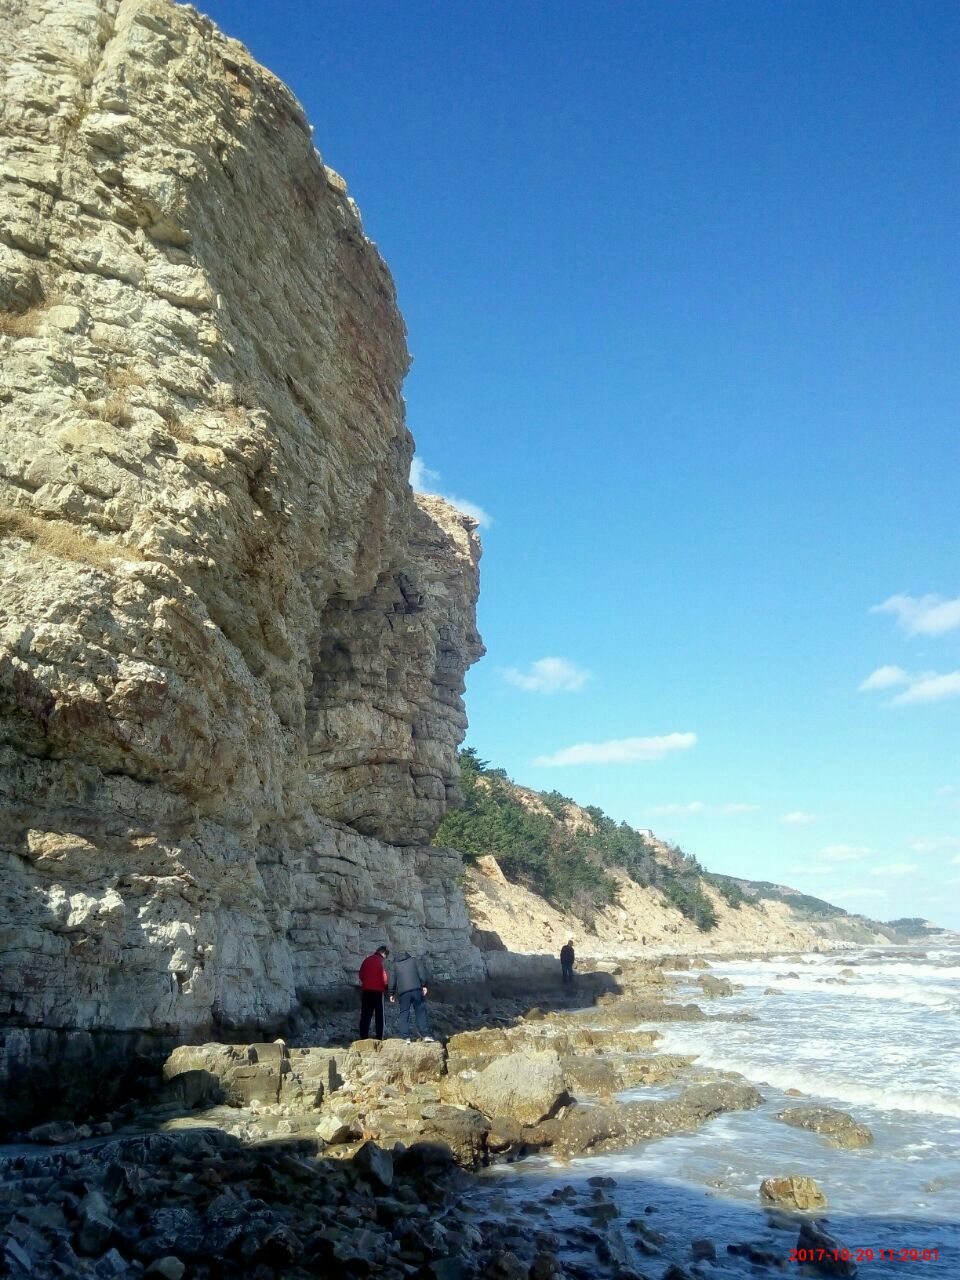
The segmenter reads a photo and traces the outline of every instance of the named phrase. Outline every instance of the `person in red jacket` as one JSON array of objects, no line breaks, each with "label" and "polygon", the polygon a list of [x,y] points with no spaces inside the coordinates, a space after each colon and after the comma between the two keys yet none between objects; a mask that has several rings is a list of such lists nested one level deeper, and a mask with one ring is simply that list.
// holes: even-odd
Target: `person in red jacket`
[{"label": "person in red jacket", "polygon": [[359,1039],[368,1039],[371,1016],[375,1019],[376,1038],[382,1041],[384,1033],[384,995],[390,981],[383,961],[390,955],[387,946],[382,946],[364,959],[359,970],[359,978],[361,989],[361,1010]]}]

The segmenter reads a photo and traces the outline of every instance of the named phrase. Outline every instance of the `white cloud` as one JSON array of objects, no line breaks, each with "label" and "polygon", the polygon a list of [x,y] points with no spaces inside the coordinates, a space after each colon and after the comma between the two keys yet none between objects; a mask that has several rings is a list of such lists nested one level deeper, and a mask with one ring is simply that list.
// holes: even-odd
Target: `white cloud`
[{"label": "white cloud", "polygon": [[855,846],[844,844],[834,844],[823,847],[819,852],[818,857],[832,862],[860,860],[871,855],[876,851],[871,848],[863,846]]},{"label": "white cloud", "polygon": [[876,877],[886,877],[899,878],[913,873],[918,870],[917,864],[899,862],[871,868],[869,874]]},{"label": "white cloud", "polygon": [[712,813],[726,816],[758,811],[759,806],[754,804],[731,802],[716,804],[707,804],[698,800],[686,803],[670,803],[651,807],[647,812],[658,815],[672,815],[706,813]]},{"label": "white cloud", "polygon": [[863,692],[890,688],[903,684],[910,684],[911,676],[899,666],[886,665],[877,669],[858,686],[858,690]]},{"label": "white cloud", "polygon": [[790,825],[808,825],[816,820],[816,815],[802,810],[794,810],[781,816],[780,821],[785,824]]},{"label": "white cloud", "polygon": [[910,840],[909,845],[912,850],[917,853],[934,853],[960,849],[960,837],[948,836],[938,836],[934,837],[917,837]]},{"label": "white cloud", "polygon": [[586,743],[574,745],[553,754],[537,757],[533,764],[545,767],[560,767],[582,764],[641,763],[658,760],[673,752],[692,748],[697,742],[697,734],[688,732],[648,737],[635,737],[598,743]]},{"label": "white cloud", "polygon": [[439,473],[425,466],[420,458],[414,457],[411,463],[409,479],[410,484],[415,492],[432,494],[441,497],[462,512],[476,520],[479,527],[488,528],[493,524],[492,517],[478,504],[443,490],[439,487],[441,478]]},{"label": "white cloud", "polygon": [[912,673],[896,666],[884,666],[877,669],[857,686],[860,692],[865,692],[891,689],[900,686],[907,686],[892,698],[888,705],[905,705],[936,702],[952,697],[960,696],[960,670],[941,674],[933,671]]},{"label": "white cloud", "polygon": [[960,670],[944,674],[928,673],[913,678],[909,688],[898,694],[891,702],[895,705],[902,705],[937,702],[952,697],[960,696]]},{"label": "white cloud", "polygon": [[935,594],[929,594],[919,597],[897,594],[871,609],[872,613],[886,613],[895,616],[906,632],[911,635],[939,636],[960,627],[960,598],[948,599]]},{"label": "white cloud", "polygon": [[592,677],[592,673],[563,658],[555,657],[545,657],[532,663],[527,673],[513,667],[500,670],[502,677],[509,683],[528,692],[546,693],[569,692],[581,689]]}]

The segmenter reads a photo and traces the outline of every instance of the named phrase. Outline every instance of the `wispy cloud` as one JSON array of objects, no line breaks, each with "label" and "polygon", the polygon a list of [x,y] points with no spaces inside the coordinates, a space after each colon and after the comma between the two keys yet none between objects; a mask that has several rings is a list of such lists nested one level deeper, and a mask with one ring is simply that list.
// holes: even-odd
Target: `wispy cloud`
[{"label": "wispy cloud", "polygon": [[935,836],[933,837],[914,837],[909,842],[909,847],[916,853],[924,854],[960,850],[960,837],[952,836]]},{"label": "wispy cloud", "polygon": [[928,594],[918,597],[898,593],[871,609],[871,613],[884,613],[894,615],[907,634],[914,635],[939,636],[960,627],[960,597],[949,599],[936,594]]},{"label": "wispy cloud", "polygon": [[829,862],[857,861],[870,856],[876,851],[871,848],[864,846],[854,846],[846,844],[833,844],[822,847],[817,856],[822,859]]},{"label": "wispy cloud", "polygon": [[909,688],[892,698],[893,705],[905,705],[938,702],[948,698],[960,696],[960,670],[942,674],[928,673],[913,678]]},{"label": "wispy cloud", "polygon": [[808,825],[816,821],[816,815],[812,813],[800,810],[793,810],[781,816],[780,821],[785,824],[790,825]]},{"label": "wispy cloud", "polygon": [[671,753],[690,749],[696,745],[697,734],[690,732],[647,737],[634,737],[597,743],[576,744],[551,754],[537,757],[533,764],[545,767],[561,767],[583,764],[605,764],[644,763],[658,760]]},{"label": "wispy cloud", "polygon": [[729,802],[717,804],[709,804],[696,800],[685,803],[671,803],[654,806],[647,810],[650,814],[661,815],[690,815],[704,813],[728,816],[758,811],[759,806],[754,804],[735,802]]},{"label": "wispy cloud", "polygon": [[475,519],[480,527],[487,528],[492,525],[493,519],[480,505],[440,488],[441,474],[425,466],[420,458],[414,457],[411,463],[409,479],[410,484],[415,492],[433,494],[443,498],[459,510]]},{"label": "wispy cloud", "polygon": [[592,678],[592,673],[568,660],[560,657],[545,657],[533,662],[527,671],[512,667],[502,669],[501,674],[504,680],[518,688],[530,692],[550,694],[560,692],[571,692],[579,690]]},{"label": "wispy cloud", "polygon": [[870,869],[869,874],[876,877],[883,877],[900,878],[912,874],[918,870],[917,864],[899,862],[875,867]]},{"label": "wispy cloud", "polygon": [[960,670],[946,673],[928,672],[911,673],[897,666],[883,666],[871,673],[857,688],[862,692],[887,690],[901,686],[906,686],[890,700],[889,705],[906,705],[938,702],[951,697],[960,696]]},{"label": "wispy cloud", "polygon": [[900,685],[910,683],[911,677],[907,672],[898,666],[888,665],[876,669],[858,686],[858,690],[862,692],[888,689]]}]

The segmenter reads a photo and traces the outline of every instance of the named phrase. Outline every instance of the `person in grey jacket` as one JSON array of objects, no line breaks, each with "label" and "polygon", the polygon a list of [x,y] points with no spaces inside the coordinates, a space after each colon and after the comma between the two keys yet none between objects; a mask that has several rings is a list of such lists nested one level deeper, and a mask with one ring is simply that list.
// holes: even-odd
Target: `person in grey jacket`
[{"label": "person in grey jacket", "polygon": [[426,970],[422,961],[403,951],[395,961],[390,984],[390,1003],[399,1002],[399,1019],[401,1035],[405,1033],[407,1041],[411,1040],[414,1016],[418,1031],[423,1040],[432,1042],[426,1008],[426,999],[428,991]]}]

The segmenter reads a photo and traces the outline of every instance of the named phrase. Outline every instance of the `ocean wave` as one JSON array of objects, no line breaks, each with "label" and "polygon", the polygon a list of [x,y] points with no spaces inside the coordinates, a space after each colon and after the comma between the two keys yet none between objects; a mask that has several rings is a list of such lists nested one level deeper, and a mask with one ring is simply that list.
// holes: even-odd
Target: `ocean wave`
[{"label": "ocean wave", "polygon": [[[775,985],[790,993],[808,993],[820,996],[834,995],[845,998],[894,1001],[899,1001],[938,1010],[948,1010],[960,1007],[960,990],[946,985],[941,986],[927,981],[911,980],[909,975],[890,974],[890,982],[880,980],[887,974],[871,973],[869,980],[855,978],[838,981],[823,981],[821,976],[803,972],[795,978],[788,978],[782,972],[778,974],[768,972],[746,975],[741,972],[737,977],[740,981],[751,978],[758,984]],[[941,978],[945,971],[937,970],[937,979]]]},{"label": "ocean wave", "polygon": [[695,1034],[670,1030],[665,1032],[658,1046],[659,1051],[674,1053],[696,1053],[698,1065],[726,1071],[736,1071],[755,1084],[766,1084],[782,1091],[798,1089],[805,1095],[872,1107],[883,1112],[898,1111],[919,1114],[932,1114],[960,1118],[960,1104],[956,1092],[916,1089],[895,1089],[882,1084],[872,1085],[816,1069],[810,1069],[794,1064],[771,1064],[757,1061],[705,1045]]}]

